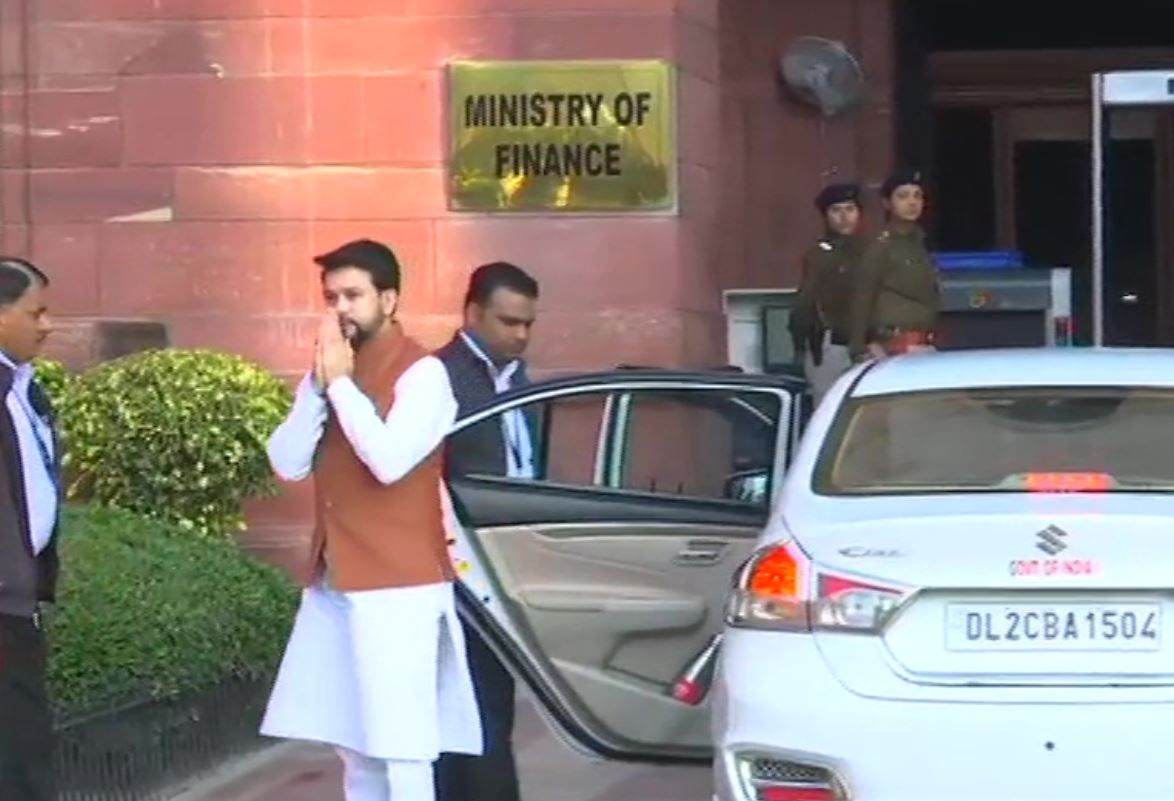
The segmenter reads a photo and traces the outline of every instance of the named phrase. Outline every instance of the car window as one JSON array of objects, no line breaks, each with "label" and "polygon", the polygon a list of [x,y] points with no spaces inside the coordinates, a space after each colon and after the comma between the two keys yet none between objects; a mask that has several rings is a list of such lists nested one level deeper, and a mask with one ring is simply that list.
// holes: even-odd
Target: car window
[{"label": "car window", "polygon": [[774,393],[699,389],[695,390],[648,390],[629,394],[618,465],[613,465],[611,480],[617,488],[667,495],[736,501],[758,505],[765,505],[770,491],[782,402]]},{"label": "car window", "polygon": [[[589,392],[542,400],[515,407],[525,424],[534,466],[533,480],[564,484],[589,486],[596,484],[596,462],[603,415],[608,392]],[[464,428],[450,437],[447,455],[451,474],[504,476],[505,465],[503,447],[503,413],[499,413]]]},{"label": "car window", "polygon": [[1047,490],[1174,491],[1174,449],[1154,446],[1154,437],[1174,425],[1174,391],[1156,389],[1027,387],[1023,388],[920,392],[853,399],[843,407],[817,460],[812,488],[819,494],[871,494],[967,491],[1008,492]]}]

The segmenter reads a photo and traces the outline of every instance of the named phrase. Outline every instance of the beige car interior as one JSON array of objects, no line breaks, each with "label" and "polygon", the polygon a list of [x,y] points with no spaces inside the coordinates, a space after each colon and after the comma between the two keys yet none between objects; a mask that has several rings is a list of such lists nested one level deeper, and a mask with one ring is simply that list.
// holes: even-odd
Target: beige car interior
[{"label": "beige car interior", "polygon": [[[746,526],[700,522],[596,523],[557,522],[546,525],[517,525],[478,530],[480,542],[531,648],[547,656],[565,695],[613,739],[707,749],[711,743],[708,703],[690,707],[670,697],[669,690],[682,668],[721,628],[724,603],[736,571],[751,553],[767,509],[748,509]],[[721,499],[726,477],[747,462],[737,460],[736,422],[708,406],[686,403],[674,397],[631,395],[622,432],[621,487],[642,494]],[[589,486],[602,453],[598,445],[604,416],[615,411],[602,394],[558,399],[541,410],[546,421],[547,480]],[[744,432],[759,438],[750,444],[768,469],[774,467],[781,409],[788,399],[763,395],[770,412],[762,417],[760,429]]]}]

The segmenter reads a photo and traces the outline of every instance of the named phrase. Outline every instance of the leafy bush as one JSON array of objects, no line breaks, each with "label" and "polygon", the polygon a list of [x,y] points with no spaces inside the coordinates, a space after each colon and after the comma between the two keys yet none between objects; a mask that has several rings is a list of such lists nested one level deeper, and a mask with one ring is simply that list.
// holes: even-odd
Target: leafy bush
[{"label": "leafy bush", "polygon": [[68,449],[64,463],[72,478],[68,497],[136,511],[201,534],[221,534],[243,528],[242,505],[247,499],[274,494],[276,487],[265,452],[265,442],[289,410],[293,395],[285,384],[259,366],[232,354],[203,350],[148,350],[102,364],[74,378],[60,416]]},{"label": "leafy bush", "polygon": [[65,403],[64,397],[72,377],[62,363],[53,359],[39,358],[33,362],[36,377],[38,382],[48,395],[55,410],[60,410]]},{"label": "leafy bush", "polygon": [[90,506],[67,506],[63,511],[61,584],[57,604],[48,608],[46,617],[52,650],[49,673],[52,693],[60,714],[81,713],[128,699],[173,697],[184,692],[209,688],[229,677],[262,677],[277,668],[297,601],[297,591],[279,570],[247,557],[228,539],[198,540],[175,527],[121,510]]}]

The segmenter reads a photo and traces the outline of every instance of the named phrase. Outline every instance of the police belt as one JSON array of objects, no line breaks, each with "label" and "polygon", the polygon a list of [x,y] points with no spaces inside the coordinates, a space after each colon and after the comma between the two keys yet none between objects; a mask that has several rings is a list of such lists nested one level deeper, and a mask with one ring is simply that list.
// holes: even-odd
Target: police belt
[{"label": "police belt", "polygon": [[884,325],[876,327],[870,331],[869,340],[876,341],[900,337],[904,337],[912,339],[922,339],[927,343],[932,343],[935,338],[935,332],[931,329]]}]

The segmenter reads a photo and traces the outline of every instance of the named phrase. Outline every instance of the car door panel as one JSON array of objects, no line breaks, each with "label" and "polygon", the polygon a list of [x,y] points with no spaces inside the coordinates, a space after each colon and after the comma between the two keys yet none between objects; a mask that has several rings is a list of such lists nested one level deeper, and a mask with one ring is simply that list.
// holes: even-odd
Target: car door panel
[{"label": "car door panel", "polygon": [[[483,561],[491,567],[498,598],[526,642],[546,659],[567,697],[577,699],[575,714],[589,716],[626,748],[646,747],[670,740],[683,749],[705,749],[709,741],[708,708],[684,706],[669,694],[679,671],[720,627],[722,604],[735,572],[750,554],[765,513],[720,503],[709,504],[599,490],[541,487],[515,481],[476,477],[451,481],[451,490],[465,520],[476,521],[475,538]],[[513,507],[512,519],[526,522],[500,523]]]},{"label": "car door panel", "polygon": [[[655,464],[643,459],[638,469],[603,469],[604,460],[615,465],[617,424],[606,415],[597,432],[595,483],[585,486],[477,475],[449,478],[463,548],[486,578],[476,591],[479,608],[467,615],[508,663],[528,681],[555,721],[583,748],[618,759],[708,758],[711,741],[708,704],[686,705],[672,696],[674,680],[720,629],[726,597],[737,570],[750,555],[767,514],[766,505],[680,494],[694,475],[702,475],[710,492],[728,470],[721,464],[706,466],[704,473],[682,472],[674,461],[672,481],[655,481]],[[774,454],[777,464],[783,464],[791,433],[790,403],[783,403],[776,429],[784,453]],[[637,487],[606,486],[608,476],[631,476]],[[585,451],[593,446],[579,438],[567,438]],[[705,459],[705,453],[694,450],[688,458]]]}]

